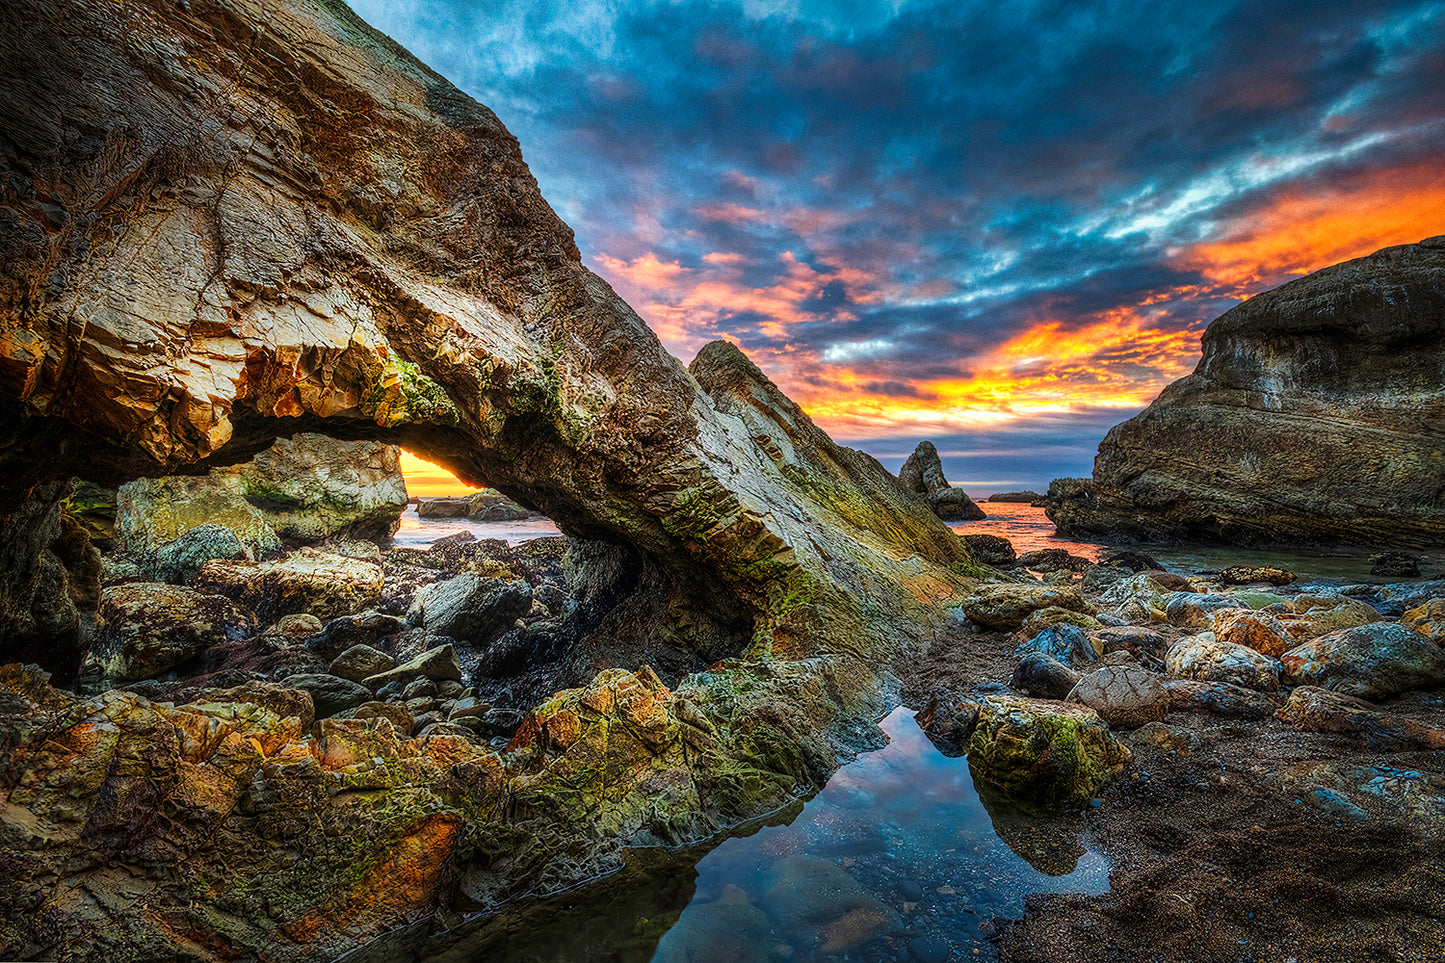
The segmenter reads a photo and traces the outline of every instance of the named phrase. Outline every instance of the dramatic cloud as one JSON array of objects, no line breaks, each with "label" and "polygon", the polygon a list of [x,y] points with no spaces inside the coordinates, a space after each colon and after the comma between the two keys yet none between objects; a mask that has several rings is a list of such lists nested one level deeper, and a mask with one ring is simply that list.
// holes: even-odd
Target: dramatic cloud
[{"label": "dramatic cloud", "polygon": [[495,110],[517,137],[548,198],[575,230],[585,257],[686,361],[707,340],[733,339],[834,434],[879,453],[945,437],[949,472],[1002,485],[1047,483],[1049,473],[1086,474],[1102,431],[1143,407],[1167,383],[1193,369],[1204,325],[1239,300],[1313,268],[1445,231],[1445,2],[1196,0],[1150,4],[912,0],[650,0],[622,5],[591,0],[357,0],[356,10]]}]

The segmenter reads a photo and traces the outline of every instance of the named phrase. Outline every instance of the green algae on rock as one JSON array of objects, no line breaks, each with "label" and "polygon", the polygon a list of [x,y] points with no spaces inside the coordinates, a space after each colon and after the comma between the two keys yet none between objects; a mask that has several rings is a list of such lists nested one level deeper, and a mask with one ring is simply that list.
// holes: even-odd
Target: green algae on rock
[{"label": "green algae on rock", "polygon": [[1121,773],[1132,757],[1128,749],[1110,733],[1109,728],[1094,710],[1081,705],[1004,696],[987,696],[978,703],[978,721],[968,742],[970,770],[979,778],[1000,788],[1010,797],[1047,803],[1082,803],[1093,797]]}]

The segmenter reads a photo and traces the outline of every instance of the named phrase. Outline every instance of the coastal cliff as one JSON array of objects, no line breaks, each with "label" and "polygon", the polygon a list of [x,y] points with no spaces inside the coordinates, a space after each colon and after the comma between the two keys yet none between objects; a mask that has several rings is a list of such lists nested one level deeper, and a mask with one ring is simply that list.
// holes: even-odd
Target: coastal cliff
[{"label": "coastal cliff", "polygon": [[[836,445],[732,345],[712,344],[687,370],[583,260],[499,119],[332,0],[106,3],[23,0],[0,9],[0,513],[0,663],[25,663],[0,670],[0,861],[16,869],[3,889],[0,955],[47,958],[325,959],[440,907],[479,912],[515,895],[560,888],[618,867],[622,846],[692,843],[816,790],[844,759],[875,742],[891,697],[887,666],[930,640],[978,573],[963,542],[871,458]],[[466,692],[448,632],[481,647],[458,613],[494,589],[509,616],[543,617],[518,573],[490,559],[392,615],[362,609],[382,603],[380,563],[312,553],[273,563],[209,556],[187,588],[135,582],[100,598],[99,558],[61,507],[71,476],[108,486],[235,465],[300,432],[399,445],[553,518],[568,537],[579,603],[549,595],[559,614],[543,698],[512,709],[498,749],[457,721],[488,708]],[[127,688],[85,695],[63,688],[119,682]],[[401,690],[432,710],[397,712]],[[166,658],[137,669],[135,648]],[[416,627],[403,650],[402,614]]]},{"label": "coastal cliff", "polygon": [[1194,373],[1169,386],[1142,414],[1109,430],[1099,449],[1092,479],[1059,479],[1051,487],[1046,511],[1063,535],[1109,534],[1144,540],[1201,539],[1243,544],[1290,543],[1344,543],[1425,547],[1445,543],[1445,238],[1432,238],[1326,268],[1245,301],[1213,322],[1203,336],[1203,356]]}]

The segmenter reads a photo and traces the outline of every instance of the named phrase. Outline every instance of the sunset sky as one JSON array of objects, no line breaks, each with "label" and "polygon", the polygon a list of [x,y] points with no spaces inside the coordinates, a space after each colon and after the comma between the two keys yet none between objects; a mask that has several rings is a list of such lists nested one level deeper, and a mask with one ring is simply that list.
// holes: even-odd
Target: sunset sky
[{"label": "sunset sky", "polygon": [[877,455],[893,469],[922,437],[938,444],[950,479],[979,494],[1087,473],[1103,431],[1139,411],[1165,384],[1193,370],[1204,325],[1241,299],[1320,266],[1445,232],[1445,2],[1064,3],[877,0],[607,3],[590,0],[354,0],[355,10],[496,112],[517,137],[546,197],[575,231],[586,263],[612,283],[684,362],[710,339],[732,339],[836,438]]}]

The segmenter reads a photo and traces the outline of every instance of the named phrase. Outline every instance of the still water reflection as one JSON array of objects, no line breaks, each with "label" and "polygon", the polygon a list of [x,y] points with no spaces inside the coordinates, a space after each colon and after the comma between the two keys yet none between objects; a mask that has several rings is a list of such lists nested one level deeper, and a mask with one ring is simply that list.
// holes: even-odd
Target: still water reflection
[{"label": "still water reflection", "polygon": [[635,853],[626,871],[591,888],[494,917],[456,944],[415,956],[433,963],[469,961],[631,963],[720,963],[910,959],[910,942],[931,938],[935,951],[952,950],[951,959],[991,959],[994,953],[985,937],[994,916],[1019,916],[1026,896],[1040,891],[1100,893],[1108,889],[1108,863],[1090,847],[1079,816],[1028,814],[976,790],[965,759],[944,756],[928,741],[905,708],[882,720],[890,744],[841,769],[813,799],[744,834],[692,853]]}]

